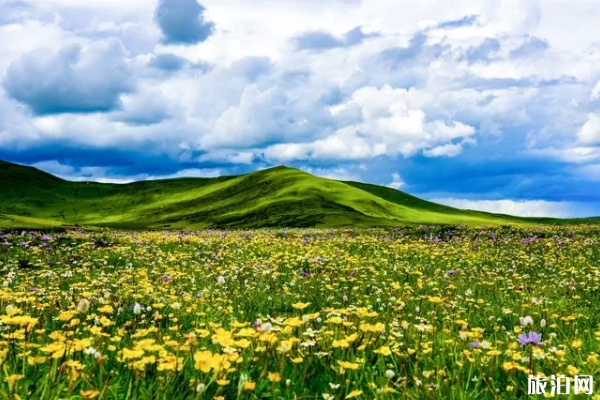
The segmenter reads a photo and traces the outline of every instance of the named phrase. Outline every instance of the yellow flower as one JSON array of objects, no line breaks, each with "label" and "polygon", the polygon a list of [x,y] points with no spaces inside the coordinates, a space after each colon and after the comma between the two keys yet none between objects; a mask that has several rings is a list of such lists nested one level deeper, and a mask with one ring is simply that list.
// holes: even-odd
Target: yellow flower
[{"label": "yellow flower", "polygon": [[77,312],[73,310],[69,310],[71,311],[62,311],[56,319],[65,322],[69,321],[72,318],[77,314]]},{"label": "yellow flower", "polygon": [[291,318],[289,318],[285,320],[284,324],[287,326],[295,327],[299,327],[304,325],[304,321],[299,318],[295,317]]},{"label": "yellow flower", "polygon": [[308,303],[299,302],[292,304],[292,307],[299,310],[302,310],[308,307],[311,303]]},{"label": "yellow flower", "polygon": [[381,355],[388,356],[392,354],[391,350],[390,350],[389,346],[383,346],[374,352]]},{"label": "yellow flower", "polygon": [[568,374],[572,376],[577,375],[579,373],[579,369],[571,365],[568,365],[567,368]]},{"label": "yellow flower", "polygon": [[352,370],[357,370],[360,366],[360,364],[343,361],[338,360],[337,362],[338,366],[339,364],[342,368]]},{"label": "yellow flower", "polygon": [[243,387],[246,390],[250,391],[254,391],[256,387],[256,383],[255,382],[247,381],[248,382],[244,382]]},{"label": "yellow flower", "polygon": [[96,398],[100,393],[100,392],[96,390],[91,390],[85,391],[81,390],[80,394],[83,398],[90,399]]},{"label": "yellow flower", "polygon": [[443,299],[441,297],[437,296],[432,296],[434,297],[429,297],[429,301],[435,304],[444,302],[443,301]]},{"label": "yellow flower", "polygon": [[114,312],[114,308],[112,306],[108,305],[104,305],[104,306],[98,309],[98,312],[103,313],[112,313]]},{"label": "yellow flower", "polygon": [[279,373],[277,372],[269,372],[268,374],[268,378],[271,382],[275,383],[281,381],[282,379]]},{"label": "yellow flower", "polygon": [[354,398],[360,396],[363,392],[360,390],[353,390],[347,395],[346,395],[345,399],[349,399]]},{"label": "yellow flower", "polygon": [[571,347],[576,350],[577,350],[581,348],[582,346],[582,341],[580,339],[576,339],[572,341]]},{"label": "yellow flower", "polygon": [[342,340],[334,340],[332,343],[332,347],[335,348],[345,348],[349,347],[349,343],[344,339],[340,339]]},{"label": "yellow flower", "polygon": [[19,374],[13,374],[4,378],[4,381],[9,383],[10,386],[14,385],[14,383],[24,378],[26,376]]}]

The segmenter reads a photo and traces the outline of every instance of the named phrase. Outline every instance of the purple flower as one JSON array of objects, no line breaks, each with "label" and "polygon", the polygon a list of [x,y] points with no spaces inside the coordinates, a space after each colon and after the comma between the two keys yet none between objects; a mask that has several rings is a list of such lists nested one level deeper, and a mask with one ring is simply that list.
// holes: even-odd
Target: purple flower
[{"label": "purple flower", "polygon": [[457,272],[456,270],[453,269],[445,271],[446,274],[450,276],[452,276],[456,274]]},{"label": "purple flower", "polygon": [[307,272],[303,270],[302,269],[301,274],[302,276],[307,278],[310,277],[310,273]]},{"label": "purple flower", "polygon": [[42,241],[47,242],[52,240],[52,238],[51,237],[47,235],[43,235],[41,238]]},{"label": "purple flower", "polygon": [[480,347],[480,343],[477,341],[475,341],[468,344],[473,348],[478,348]]},{"label": "purple flower", "polygon": [[161,278],[162,282],[168,282],[172,280],[173,279],[169,276],[162,276]]},{"label": "purple flower", "polygon": [[530,344],[537,346],[539,346],[543,343],[541,342],[542,336],[542,334],[537,333],[533,331],[530,331],[527,335],[523,333],[518,336],[518,342],[523,346]]}]

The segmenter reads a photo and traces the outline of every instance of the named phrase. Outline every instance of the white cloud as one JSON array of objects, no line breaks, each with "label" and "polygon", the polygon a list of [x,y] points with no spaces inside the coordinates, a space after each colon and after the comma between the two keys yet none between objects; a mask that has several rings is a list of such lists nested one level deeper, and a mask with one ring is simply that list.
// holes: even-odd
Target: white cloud
[{"label": "white cloud", "polygon": [[342,181],[360,181],[360,175],[351,169],[339,167],[335,168],[315,168],[308,166],[306,166],[301,169],[315,176],[326,178]]},{"label": "white cloud", "polygon": [[588,217],[594,215],[595,211],[590,205],[573,202],[557,202],[538,200],[525,200],[521,201],[509,200],[473,200],[450,198],[434,198],[428,200],[438,203],[462,209],[466,209],[519,216],[526,217],[542,217],[565,218]]},{"label": "white cloud", "polygon": [[447,122],[439,120],[428,122],[424,111],[413,107],[411,98],[420,96],[417,90],[394,89],[386,85],[379,89],[372,87],[364,87],[357,90],[352,94],[349,100],[335,107],[331,112],[333,117],[339,117],[349,112],[359,112],[361,117],[360,121],[341,127],[334,133],[322,139],[310,142],[291,144],[277,144],[266,149],[267,158],[278,160],[305,159],[332,159],[345,160],[372,158],[383,155],[392,156],[400,155],[408,157],[424,149],[429,157],[457,155],[462,149],[462,145],[448,144],[450,140],[467,138],[475,133],[474,128],[458,121]]},{"label": "white cloud", "polygon": [[600,115],[593,114],[589,114],[586,122],[581,128],[578,133],[578,140],[581,144],[586,145],[600,145]]},{"label": "white cloud", "polygon": [[[469,145],[477,143],[497,160],[513,155],[534,160],[549,158],[582,167],[600,162],[597,100],[600,95],[600,45],[596,36],[600,10],[597,0],[455,0],[407,0],[401,8],[388,0],[351,1],[275,0],[238,1],[202,0],[206,20],[215,23],[215,32],[202,43],[186,46],[160,44],[161,32],[153,21],[157,1],[135,0],[122,1],[30,0],[28,8],[5,12],[8,3],[0,1],[0,78],[25,54],[55,53],[75,45],[91,50],[103,43],[122,43],[119,62],[104,71],[101,57],[88,64],[99,64],[90,71],[117,72],[122,65],[132,72],[131,92],[120,91],[112,109],[101,113],[72,113],[34,117],[26,107],[7,94],[5,81],[0,87],[0,153],[5,154],[43,153],[38,150],[57,145],[72,149],[129,151],[194,163],[251,165],[264,154],[266,161],[291,163],[360,161],[370,171],[384,174],[371,179],[385,181],[397,166],[394,159],[419,155],[430,157],[479,157]],[[354,28],[378,35],[355,45],[320,52],[298,51],[293,38],[309,31],[323,31],[339,38]],[[177,61],[162,69],[151,63],[161,53]],[[112,173],[108,169],[94,171],[95,177]],[[467,22],[467,15],[479,16]]]},{"label": "white cloud", "polygon": [[399,189],[403,186],[405,185],[405,183],[402,179],[399,173],[393,173],[392,176],[392,182],[386,185],[387,186],[394,189],[398,190]]}]

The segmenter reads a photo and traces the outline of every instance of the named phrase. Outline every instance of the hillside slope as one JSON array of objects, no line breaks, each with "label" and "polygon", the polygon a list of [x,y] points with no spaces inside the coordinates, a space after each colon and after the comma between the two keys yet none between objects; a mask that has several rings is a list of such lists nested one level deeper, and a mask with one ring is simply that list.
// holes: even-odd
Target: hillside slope
[{"label": "hillside slope", "polygon": [[66,181],[33,168],[0,161],[0,227],[36,227],[68,225],[99,226],[136,229],[225,227],[230,228],[290,227],[390,226],[410,224],[489,224],[529,222],[525,219],[457,209],[425,201],[393,189],[354,182],[343,182],[316,177],[294,168],[276,167],[243,175],[214,178],[186,178],[133,182],[128,184],[110,184]]}]

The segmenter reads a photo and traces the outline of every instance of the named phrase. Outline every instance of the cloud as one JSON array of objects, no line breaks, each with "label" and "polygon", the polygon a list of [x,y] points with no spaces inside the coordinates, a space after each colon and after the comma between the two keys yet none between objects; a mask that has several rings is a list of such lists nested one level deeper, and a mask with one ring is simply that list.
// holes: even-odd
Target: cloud
[{"label": "cloud", "polygon": [[295,45],[298,50],[308,50],[319,51],[337,48],[350,47],[361,44],[364,40],[369,38],[378,37],[378,34],[373,33],[367,34],[363,32],[361,27],[357,27],[347,32],[341,37],[336,37],[325,31],[316,31],[306,32],[294,38]]},{"label": "cloud", "polygon": [[478,21],[479,17],[478,15],[468,15],[456,20],[447,21],[441,22],[436,25],[436,28],[441,29],[453,29],[472,26]]},{"label": "cloud", "polygon": [[[600,111],[600,46],[594,43],[600,7],[591,1],[574,8],[565,0],[500,0],[416,3],[400,10],[387,0],[318,2],[301,0],[245,2],[202,1],[202,6],[193,1],[76,2],[71,0],[49,0],[11,9],[14,1],[0,1],[0,75],[5,83],[0,89],[0,157],[32,163],[54,161],[76,168],[97,168],[93,176],[109,179],[171,175],[183,170],[212,169],[234,174],[277,163],[350,173],[360,180],[386,184],[398,170],[407,192],[441,198],[497,199],[600,202],[600,190],[593,175],[600,160],[595,117]],[[367,170],[350,167],[360,162]]]},{"label": "cloud", "polygon": [[385,186],[398,190],[403,186],[405,185],[405,183],[402,179],[399,173],[393,173],[392,176],[392,182],[391,182]]},{"label": "cloud", "polygon": [[539,200],[522,201],[506,200],[470,200],[450,198],[434,198],[428,200],[438,203],[462,209],[476,210],[481,211],[527,217],[577,218],[594,216],[596,211],[586,203],[564,202],[555,202]]},{"label": "cloud", "polygon": [[588,114],[587,120],[581,128],[578,133],[578,141],[583,145],[595,146],[600,145],[600,115],[592,114]]},{"label": "cloud", "polygon": [[534,57],[538,56],[545,51],[549,49],[549,45],[546,40],[535,37],[528,37],[528,40],[517,48],[513,50],[511,50],[509,54],[511,59],[521,58],[528,57]]},{"label": "cloud", "polygon": [[181,69],[189,63],[185,58],[172,54],[166,54],[160,54],[153,57],[148,64],[149,66],[163,70],[168,71],[177,71]]},{"label": "cloud", "polygon": [[29,52],[9,66],[4,83],[5,89],[13,98],[27,105],[37,115],[72,113],[107,112],[120,106],[119,98],[121,94],[131,91],[134,87],[132,72],[128,64],[125,50],[119,40],[113,39],[95,42],[84,48],[78,45],[68,46],[56,52],[45,49]]},{"label": "cloud", "polygon": [[501,46],[499,39],[494,38],[485,38],[479,45],[471,47],[465,52],[464,58],[467,62],[471,63],[482,62],[488,62],[492,61],[493,56],[500,50]]},{"label": "cloud", "polygon": [[159,0],[155,15],[155,18],[163,34],[163,43],[167,44],[184,45],[189,45],[203,42],[209,38],[214,32],[215,26],[214,22],[206,21],[204,15],[205,8],[195,0]]},{"label": "cloud", "polygon": [[159,90],[145,89],[134,94],[124,95],[121,99],[122,106],[120,110],[111,115],[111,119],[133,125],[150,125],[159,123],[171,117],[169,101]]},{"label": "cloud", "polygon": [[428,156],[457,155],[461,149],[451,148],[431,149],[441,145],[447,145],[451,140],[468,138],[475,133],[474,128],[459,121],[428,121],[425,113],[420,109],[411,107],[411,99],[418,96],[417,90],[394,89],[387,85],[380,89],[373,87],[364,87],[354,92],[346,102],[329,108],[331,113],[339,128],[331,134],[311,142],[272,145],[264,151],[268,159],[279,160],[307,159],[318,160],[358,160],[384,156],[393,157],[399,155],[409,157],[422,150],[429,151]]}]

